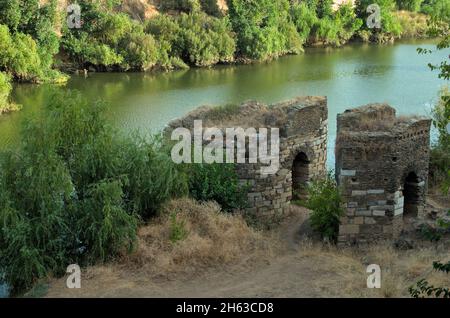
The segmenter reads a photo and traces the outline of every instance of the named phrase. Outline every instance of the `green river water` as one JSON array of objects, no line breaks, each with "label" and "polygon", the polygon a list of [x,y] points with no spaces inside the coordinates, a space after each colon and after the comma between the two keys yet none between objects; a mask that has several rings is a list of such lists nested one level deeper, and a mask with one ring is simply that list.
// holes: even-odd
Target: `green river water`
[{"label": "green river water", "polygon": [[[420,40],[403,42],[392,45],[351,44],[339,49],[319,48],[308,49],[304,55],[287,56],[268,63],[234,66],[221,66],[209,69],[194,69],[156,74],[134,73],[92,73],[86,78],[82,76],[72,76],[66,87],[79,90],[85,97],[92,100],[102,99],[109,103],[108,117],[115,125],[125,132],[130,132],[137,129],[142,133],[153,133],[162,129],[167,122],[186,113],[200,105],[216,105],[228,103],[236,103],[251,99],[271,103],[281,101],[300,95],[324,95],[328,97],[329,120],[329,148],[328,164],[331,168],[334,163],[334,142],[336,126],[336,114],[350,108],[373,102],[387,102],[396,108],[399,114],[416,114],[429,115],[430,106],[437,100],[437,92],[445,82],[437,78],[437,74],[428,70],[427,63],[442,61],[448,53],[442,51],[432,55],[419,55],[416,51],[417,47],[433,48],[433,41]],[[23,118],[42,109],[50,90],[48,85],[30,85],[22,84],[16,86],[13,94],[15,101],[23,105],[22,111],[0,117],[0,148],[14,147],[19,139],[20,123]]]}]

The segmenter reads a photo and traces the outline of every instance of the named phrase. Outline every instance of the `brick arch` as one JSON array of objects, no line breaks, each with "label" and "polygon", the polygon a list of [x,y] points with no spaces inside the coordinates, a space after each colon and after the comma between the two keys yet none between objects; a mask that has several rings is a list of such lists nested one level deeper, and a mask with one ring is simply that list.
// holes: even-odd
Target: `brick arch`
[{"label": "brick arch", "polygon": [[315,158],[315,154],[311,148],[307,147],[303,146],[294,147],[290,152],[289,156],[287,156],[285,160],[282,164],[283,168],[291,170],[290,169],[292,168],[292,164],[295,159],[300,153],[304,153],[310,162],[313,162]]},{"label": "brick arch", "polygon": [[402,195],[403,205],[403,217],[418,217],[421,213],[423,206],[425,202],[425,185],[426,175],[424,178],[425,171],[423,171],[417,167],[413,164],[409,164],[403,171],[400,181],[400,190]]}]

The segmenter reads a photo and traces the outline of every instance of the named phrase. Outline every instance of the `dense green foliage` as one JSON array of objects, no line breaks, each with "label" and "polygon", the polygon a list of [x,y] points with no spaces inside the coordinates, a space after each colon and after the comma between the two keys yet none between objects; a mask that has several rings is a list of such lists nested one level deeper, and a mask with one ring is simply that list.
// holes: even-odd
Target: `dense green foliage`
[{"label": "dense green foliage", "polygon": [[106,8],[97,1],[88,1],[80,3],[83,20],[82,28],[69,28],[64,23],[62,42],[62,47],[67,54],[81,66],[85,66],[92,65],[98,68],[103,69],[114,68],[122,70],[148,70],[156,64],[158,57],[158,52],[156,43],[154,39],[151,35],[145,33],[142,25],[123,13],[116,13]]},{"label": "dense green foliage", "polygon": [[5,273],[5,280],[17,291],[31,287],[34,281],[51,273],[55,275],[62,274],[71,263],[84,264],[106,259],[133,247],[139,218],[153,216],[167,199],[187,193],[186,177],[170,159],[170,155],[158,141],[149,142],[141,139],[133,139],[120,136],[107,124],[103,114],[104,105],[100,103],[90,105],[77,94],[69,92],[55,94],[44,114],[27,122],[22,133],[23,143],[19,149],[1,154],[0,185],[0,272]]},{"label": "dense green foliage", "polygon": [[235,44],[228,20],[224,18],[221,19],[209,16],[202,12],[195,12],[190,14],[183,13],[177,17],[173,17],[162,15],[148,21],[146,27],[146,32],[150,33],[158,40],[160,49],[160,57],[159,61],[161,65],[166,68],[170,68],[177,65],[172,65],[174,60],[179,64],[185,63],[197,66],[210,66],[222,62],[230,62],[234,60]]},{"label": "dense green foliage", "polygon": [[188,234],[188,231],[186,227],[186,221],[182,219],[178,220],[176,212],[172,212],[169,217],[170,217],[170,240],[172,243],[176,243],[186,238]]},{"label": "dense green foliage", "polygon": [[359,18],[366,22],[370,14],[366,11],[368,6],[371,4],[376,4],[380,7],[381,23],[381,28],[368,28],[367,23],[363,23],[362,31],[369,32],[370,36],[369,40],[376,42],[380,42],[391,41],[396,38],[400,36],[402,31],[401,26],[398,20],[394,14],[396,4],[394,0],[356,0],[356,13]]},{"label": "dense green foliage", "polygon": [[183,13],[176,17],[161,15],[147,21],[145,25],[133,20],[125,14],[109,10],[99,3],[95,2],[83,2],[81,9],[83,13],[83,27],[79,29],[64,29],[63,48],[79,66],[93,66],[98,69],[103,70],[113,69],[120,70],[132,70],[145,71],[157,66],[167,69],[187,67],[187,64],[198,66],[209,66],[221,62],[230,62],[234,59],[235,45],[227,19],[221,19],[210,16],[198,10],[187,10],[189,14]]},{"label": "dense green foliage", "polygon": [[446,0],[424,0],[422,3],[421,7],[421,11],[431,16],[436,20],[437,19],[441,21],[450,21],[450,1]]},{"label": "dense green foliage", "polygon": [[[39,0],[0,0],[0,70],[11,74],[14,80],[35,82],[50,81],[62,81],[67,79],[53,69],[56,54],[61,50],[63,57],[67,55],[74,68],[94,68],[101,71],[145,71],[155,68],[170,69],[185,68],[189,65],[206,67],[219,63],[228,63],[240,58],[247,60],[266,60],[286,54],[301,52],[305,43],[339,46],[358,36],[364,40],[380,42],[389,41],[400,36],[401,26],[397,17],[393,13],[396,8],[419,11],[448,18],[450,14],[450,3],[446,0],[387,0],[357,0],[356,9],[347,4],[342,5],[336,10],[332,9],[333,0],[279,0],[232,0],[228,1],[229,11],[225,14],[219,9],[216,0],[179,0],[163,1],[160,8],[163,12],[143,23],[135,20],[120,11],[121,0],[94,0],[80,1],[82,20],[81,29],[69,28],[65,20],[65,12],[58,14],[55,0],[50,1],[45,5],[39,6]],[[366,9],[372,2],[381,6],[382,29],[368,29],[365,22],[368,16]],[[58,38],[56,31],[61,28],[62,37]]]},{"label": "dense green foliage", "polygon": [[54,31],[57,20],[56,1],[51,1],[46,5],[40,6],[38,0],[0,0],[0,34],[0,71],[4,71],[13,76],[16,80],[23,81],[39,82],[46,81],[62,81],[66,79],[58,72],[52,69],[55,54],[59,52],[59,39]]},{"label": "dense green foliage", "polygon": [[14,110],[16,110],[20,107],[10,101],[10,94],[12,89],[11,80],[10,76],[6,73],[0,72],[0,114]]},{"label": "dense green foliage", "polygon": [[353,37],[357,30],[359,30],[363,23],[361,19],[357,18],[355,12],[350,4],[343,4],[333,13],[330,2],[324,1],[320,2],[310,1],[309,5],[305,2],[294,3],[291,8],[291,16],[302,39],[306,42],[321,42],[328,45],[340,46],[345,43]]},{"label": "dense green foliage", "polygon": [[419,11],[421,7],[423,0],[396,0],[397,8],[401,10],[405,10],[415,12]]},{"label": "dense green foliage", "polygon": [[321,234],[324,239],[335,242],[337,239],[339,229],[340,219],[344,212],[343,208],[341,206],[342,201],[340,193],[335,181],[332,177],[331,172],[324,180],[316,180],[311,183],[307,189],[308,191],[308,198],[305,206],[312,211],[310,218],[312,228]]},{"label": "dense green foliage", "polygon": [[233,164],[214,164],[193,164],[190,166],[189,179],[189,192],[192,197],[200,201],[209,201],[213,200],[220,204],[223,210],[226,211],[231,212],[236,209],[241,209],[247,207],[247,194],[249,186],[240,184]]},{"label": "dense green foliage", "polygon": [[229,15],[232,26],[237,38],[237,42],[238,54],[246,58],[262,60],[273,58],[288,53],[297,53],[301,51],[302,41],[289,15],[290,7],[288,0],[281,0],[277,1],[267,0],[256,0],[252,1],[238,0],[229,0]]}]

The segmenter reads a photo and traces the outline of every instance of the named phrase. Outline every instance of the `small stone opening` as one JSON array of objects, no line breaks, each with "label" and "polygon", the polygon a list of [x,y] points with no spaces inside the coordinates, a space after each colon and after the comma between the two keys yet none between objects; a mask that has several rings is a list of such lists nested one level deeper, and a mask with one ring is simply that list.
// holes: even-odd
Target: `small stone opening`
[{"label": "small stone opening", "polygon": [[292,170],[292,198],[295,200],[303,200],[307,198],[307,186],[310,179],[309,170],[310,161],[307,156],[304,152],[300,152],[295,158],[293,163]]},{"label": "small stone opening", "polygon": [[419,179],[414,172],[410,172],[407,176],[404,183],[403,192],[404,202],[403,217],[417,217],[418,213],[418,208],[421,200],[420,193]]}]

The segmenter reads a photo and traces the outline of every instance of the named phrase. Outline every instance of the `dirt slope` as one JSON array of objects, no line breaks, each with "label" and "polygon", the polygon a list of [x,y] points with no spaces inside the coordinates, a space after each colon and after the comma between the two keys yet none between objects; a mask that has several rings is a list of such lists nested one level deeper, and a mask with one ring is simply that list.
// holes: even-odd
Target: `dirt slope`
[{"label": "dirt slope", "polygon": [[[308,210],[296,207],[294,212],[276,234],[266,239],[277,245],[277,250],[275,254],[244,258],[237,264],[210,268],[193,275],[178,275],[170,278],[164,277],[147,277],[145,273],[118,265],[101,266],[89,269],[82,274],[82,289],[66,289],[65,278],[52,281],[46,296],[51,297],[408,297],[408,287],[422,278],[426,278],[432,283],[438,285],[450,285],[450,275],[436,273],[431,270],[431,265],[434,260],[450,261],[449,246],[448,242],[433,246],[425,244],[406,251],[395,249],[392,243],[376,245],[365,248],[341,249],[313,242],[307,220]],[[367,266],[374,263],[380,265],[382,270],[382,289],[368,289],[366,285],[367,275],[365,271]]]}]

